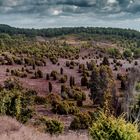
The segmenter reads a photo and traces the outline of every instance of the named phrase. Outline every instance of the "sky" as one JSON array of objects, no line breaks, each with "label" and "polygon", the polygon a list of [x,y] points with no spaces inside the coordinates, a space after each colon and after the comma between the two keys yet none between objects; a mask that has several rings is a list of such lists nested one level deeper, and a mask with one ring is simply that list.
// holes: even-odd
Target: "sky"
[{"label": "sky", "polygon": [[39,28],[62,27],[70,27],[77,26],[75,27],[83,26],[88,27],[86,26],[101,27],[110,27],[129,28],[133,29],[140,30],[140,0],[0,0],[0,24],[7,24],[15,27],[30,28]]}]

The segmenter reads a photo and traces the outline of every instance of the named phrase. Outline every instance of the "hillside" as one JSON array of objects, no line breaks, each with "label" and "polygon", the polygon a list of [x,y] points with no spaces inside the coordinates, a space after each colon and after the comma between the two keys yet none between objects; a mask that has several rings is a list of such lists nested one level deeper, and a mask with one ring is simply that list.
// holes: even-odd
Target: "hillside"
[{"label": "hillside", "polygon": [[[133,123],[136,122],[139,126],[140,114],[139,116],[140,104],[140,40],[140,33],[137,31],[128,29],[106,28],[87,27],[63,28],[41,29],[26,29],[14,28],[7,25],[0,25],[0,114],[6,116],[10,116],[18,121],[10,119],[12,118],[2,117],[0,119],[0,131],[2,140],[15,138],[19,136],[26,140],[29,135],[29,139],[48,139],[45,137],[49,137],[49,133],[53,135],[61,135],[56,139],[87,139],[88,132],[93,139],[97,133],[103,130],[110,138],[109,132],[113,133],[113,137],[119,137],[122,131],[124,138],[129,132],[132,134],[130,140],[138,140],[139,130]],[[109,126],[110,131],[109,131],[99,126]],[[80,138],[74,133],[81,133]],[[123,118],[121,114],[126,114]],[[129,140],[123,138],[119,140]],[[55,140],[54,136],[50,137]]]}]

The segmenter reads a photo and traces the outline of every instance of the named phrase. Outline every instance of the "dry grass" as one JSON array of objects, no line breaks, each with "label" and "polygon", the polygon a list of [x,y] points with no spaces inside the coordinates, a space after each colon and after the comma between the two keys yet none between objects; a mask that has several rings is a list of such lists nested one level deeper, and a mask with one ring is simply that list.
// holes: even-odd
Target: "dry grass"
[{"label": "dry grass", "polygon": [[4,117],[0,117],[0,140],[88,140],[88,136],[86,135],[78,135],[75,133],[70,133],[65,135],[57,136],[53,136],[53,137],[47,134],[43,134],[38,132],[31,128],[26,127],[17,122],[15,119],[10,118],[6,116],[2,116]]}]

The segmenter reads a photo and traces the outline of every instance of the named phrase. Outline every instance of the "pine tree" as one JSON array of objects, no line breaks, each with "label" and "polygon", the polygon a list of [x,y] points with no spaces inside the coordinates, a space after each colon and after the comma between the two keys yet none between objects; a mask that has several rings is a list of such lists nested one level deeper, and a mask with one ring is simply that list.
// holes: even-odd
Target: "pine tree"
[{"label": "pine tree", "polygon": [[47,72],[46,76],[46,80],[50,80],[50,76]]},{"label": "pine tree", "polygon": [[70,87],[73,87],[75,84],[75,79],[72,75],[70,78]]},{"label": "pine tree", "polygon": [[51,94],[52,90],[52,84],[53,83],[49,82],[49,91]]},{"label": "pine tree", "polygon": [[110,65],[109,61],[107,57],[104,57],[102,64],[105,65],[109,66]]},{"label": "pine tree", "polygon": [[63,68],[60,68],[60,74],[63,75]]},{"label": "pine tree", "polygon": [[81,86],[87,86],[88,85],[88,81],[87,76],[83,76],[81,79]]},{"label": "pine tree", "polygon": [[[108,107],[110,111],[111,110],[113,109],[111,109],[113,96],[112,92],[114,85],[114,80],[113,76],[112,71],[108,66],[103,66],[103,65],[99,67],[100,68],[95,67],[92,73],[91,78],[90,84],[91,94],[91,99],[92,99],[94,104],[97,104],[101,106],[101,107],[105,107],[105,111]],[[108,105],[106,104],[107,102],[108,104]]]}]

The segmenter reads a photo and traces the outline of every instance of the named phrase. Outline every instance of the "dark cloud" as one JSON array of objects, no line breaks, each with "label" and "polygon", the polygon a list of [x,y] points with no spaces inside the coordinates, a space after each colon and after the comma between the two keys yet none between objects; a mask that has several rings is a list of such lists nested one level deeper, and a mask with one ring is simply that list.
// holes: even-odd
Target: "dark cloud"
[{"label": "dark cloud", "polygon": [[[76,14],[78,10],[73,10],[76,6],[79,11],[88,12],[102,13],[122,12],[120,11],[126,12],[130,12],[132,13],[139,12],[140,7],[140,3],[139,0],[1,0],[0,3],[0,9],[4,9],[5,8],[6,10],[2,12],[8,13],[15,12],[20,12],[41,13],[45,13],[45,11],[47,15],[48,10],[53,8],[55,7],[64,9],[64,12],[76,12]],[[68,9],[68,11],[65,10]],[[8,9],[9,7],[9,11]]]},{"label": "dark cloud", "polygon": [[[73,24],[78,26],[78,21],[80,22],[80,19],[83,20],[83,18],[88,19],[87,24],[85,22],[84,25],[88,25],[88,23],[95,21],[96,21],[100,22],[101,20],[105,22],[108,20],[113,23],[115,19],[116,21],[121,22],[123,22],[119,20],[130,20],[134,19],[135,20],[139,20],[140,8],[140,0],[0,0],[0,18],[4,17],[3,18],[7,24],[11,22],[6,20],[6,16],[14,20],[14,16],[17,21],[18,22],[19,17],[24,17],[24,19],[22,18],[20,20],[22,19],[23,23],[31,21],[31,19],[34,20],[39,21],[37,22],[42,21],[50,23],[53,21],[54,24],[55,20],[57,25],[58,23],[58,19],[63,20],[62,22],[66,23],[65,19],[69,20],[72,19],[74,23]],[[79,19],[77,22],[76,18]],[[0,21],[1,24],[3,22],[1,21]]]}]

